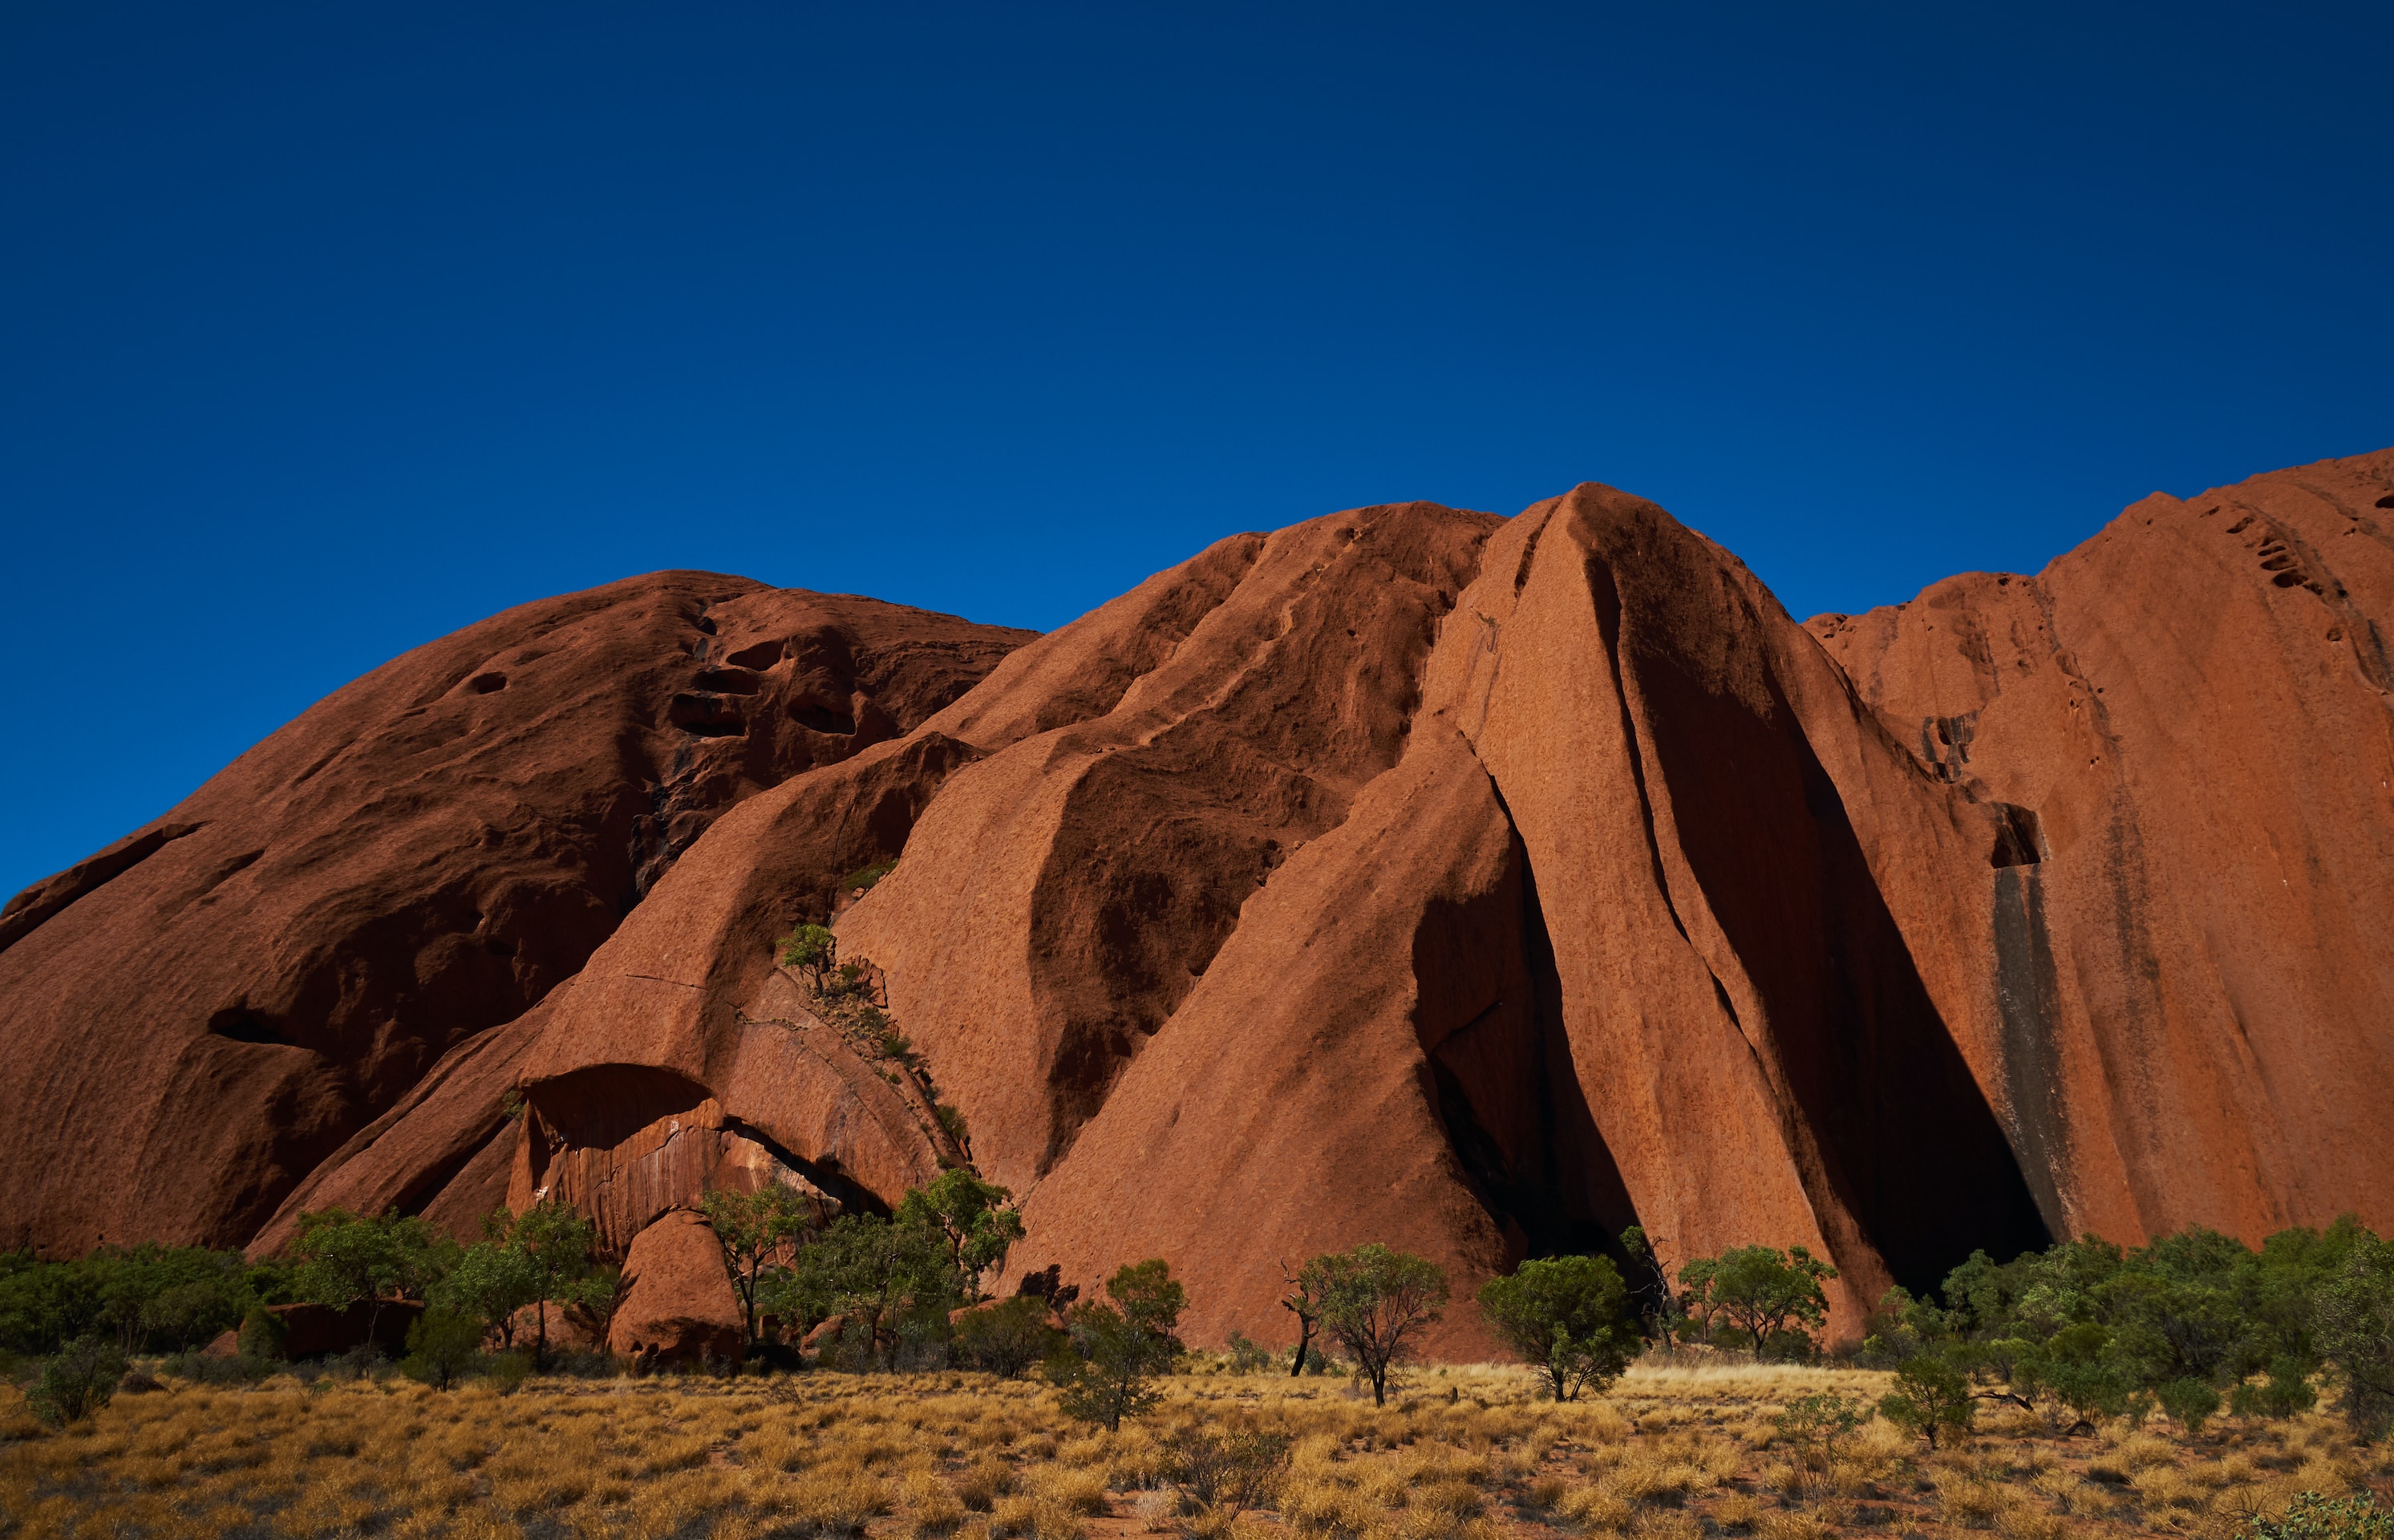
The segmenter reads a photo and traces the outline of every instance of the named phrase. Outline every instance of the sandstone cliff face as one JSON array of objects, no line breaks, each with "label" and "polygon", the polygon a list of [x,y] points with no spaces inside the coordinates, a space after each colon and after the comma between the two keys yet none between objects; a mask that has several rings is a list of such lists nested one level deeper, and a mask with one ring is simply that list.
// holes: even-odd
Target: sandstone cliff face
[{"label": "sandstone cliff face", "polygon": [[2056,1226],[2127,1237],[2198,1221],[2247,1236],[2355,1207],[2382,1227],[2394,1183],[2385,1110],[2394,1103],[2394,1036],[2387,1027],[2394,959],[2394,455],[2383,454],[2273,473],[2183,501],[2157,494],[2037,575],[1966,574],[1935,586],[1907,605],[1808,623],[1920,765],[1964,796],[2006,810],[1987,875],[1948,901],[1969,931],[1968,969],[1995,996],[1975,1051],[1980,1072],[2011,1101],[2022,1163],[2049,1185]]},{"label": "sandstone cliff face", "polygon": [[[271,1111],[177,1122],[178,1137],[282,1138],[273,1180],[195,1177],[139,1221],[277,1245],[305,1207],[395,1204],[463,1231],[493,1204],[561,1196],[595,1216],[612,1249],[643,1259],[645,1337],[720,1329],[721,1300],[673,1295],[707,1248],[688,1216],[706,1189],[779,1181],[832,1208],[880,1209],[959,1159],[1018,1191],[1030,1231],[1005,1272],[1054,1265],[1085,1285],[1125,1260],[1160,1254],[1190,1283],[1192,1336],[1283,1338],[1280,1263],[1375,1238],[1437,1257],[1462,1292],[1527,1254],[1593,1248],[1641,1222],[1672,1260],[1750,1242],[1808,1244],[1840,1266],[1834,1330],[1849,1331],[1889,1282],[1928,1285],[1976,1245],[2002,1253],[2089,1228],[2124,1241],[2197,1221],[2247,1235],[2353,1208],[2386,1226],[2394,1168],[2374,1125],[2393,1088],[2394,800],[2387,635],[2394,618],[2394,459],[2387,454],[2281,473],[2186,503],[2152,498],[2036,578],[1970,575],[1893,610],[1796,625],[1735,559],[1636,497],[1591,484],[1506,520],[1419,503],[1357,510],[1221,544],[1029,645],[943,620],[926,692],[855,685],[835,753],[783,729],[836,691],[782,684],[807,652],[781,624],[739,632],[644,695],[684,736],[623,832],[615,871],[641,902],[561,935],[554,974],[410,1045],[411,1059],[296,1144]],[[834,920],[845,953],[875,964],[911,1063],[840,1023],[772,960],[772,941],[799,920]],[[170,821],[10,906],[43,922],[0,966],[98,902],[90,932],[194,835]],[[12,1024],[112,999],[92,959],[68,954],[7,991]],[[100,1078],[51,1061],[17,1083],[97,1130]],[[383,767],[349,805],[470,806],[462,776],[419,787]],[[870,634],[860,611],[843,620],[857,678],[930,616]],[[50,1244],[77,1237],[28,1191],[0,1193],[0,1214]],[[1473,1313],[1456,1310],[1436,1348],[1488,1352]],[[515,870],[461,839],[460,882]],[[34,1124],[20,1140],[74,1159],[80,1147]],[[859,898],[846,875],[896,858],[892,873]],[[359,986],[388,1017],[393,985]]]},{"label": "sandstone cliff face", "polygon": [[[506,1056],[501,1028],[568,979],[713,819],[758,791],[901,734],[958,697],[1027,636],[867,600],[784,591],[707,573],[664,573],[522,607],[416,650],[336,692],[252,750],[151,827],[10,901],[0,921],[0,1105],[23,1154],[0,1174],[0,1243],[75,1251],[104,1240],[248,1241],[291,1190],[387,1108],[455,1088],[457,1071],[426,1074],[454,1046],[484,1073]],[[417,1205],[453,1180],[496,1128],[436,1138],[389,1200]]]}]

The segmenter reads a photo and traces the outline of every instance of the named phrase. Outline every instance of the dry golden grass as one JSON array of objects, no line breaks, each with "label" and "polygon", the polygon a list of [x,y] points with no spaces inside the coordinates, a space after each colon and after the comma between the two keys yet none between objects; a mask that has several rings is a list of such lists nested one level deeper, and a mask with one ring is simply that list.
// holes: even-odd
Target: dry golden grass
[{"label": "dry golden grass", "polygon": [[[1601,1398],[1560,1406],[1539,1399],[1527,1374],[1497,1365],[1414,1372],[1384,1410],[1336,1380],[1201,1375],[1172,1381],[1164,1407],[1145,1422],[1112,1433],[1065,1420],[1046,1389],[964,1375],[869,1377],[825,1374],[770,1380],[534,1380],[510,1396],[476,1384],[444,1394],[401,1381],[305,1387],[287,1376],[246,1390],[189,1387],[123,1398],[84,1426],[48,1432],[0,1389],[0,1540],[96,1536],[222,1540],[467,1536],[480,1540],[1102,1540],[1171,1533],[1200,1540],[1504,1540],[1548,1535],[1627,1540],[1829,1540],[1830,1536],[2087,1540],[2160,1533],[2228,1540],[2251,1514],[2276,1512],[2303,1489],[2338,1492],[2394,1475],[2387,1451],[2359,1446],[2322,1415],[2272,1424],[2222,1419],[2197,1440],[2162,1423],[2057,1440],[2035,1418],[1988,1415],[1969,1446],[1934,1452],[1875,1421],[1829,1456],[1779,1441],[1772,1418],[1790,1400],[1823,1389],[1875,1400],[1886,1376],[1830,1368],[1640,1364]],[[1271,1507],[1239,1516],[1207,1513],[1175,1489],[1169,1431],[1184,1422],[1236,1418],[1289,1434],[1292,1457]]]}]

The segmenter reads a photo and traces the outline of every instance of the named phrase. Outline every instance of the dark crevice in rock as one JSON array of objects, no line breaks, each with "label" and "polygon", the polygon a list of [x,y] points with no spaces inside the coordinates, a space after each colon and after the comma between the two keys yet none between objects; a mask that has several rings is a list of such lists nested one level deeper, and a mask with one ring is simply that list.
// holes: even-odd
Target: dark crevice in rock
[{"label": "dark crevice in rock", "polygon": [[[1759,1003],[1760,1020],[1748,1022],[1816,1146],[1822,1168],[1805,1180],[1822,1183],[1905,1287],[1925,1291],[1980,1245],[2001,1257],[2048,1244],[2048,1225],[2014,1150],[1935,1006],[1877,885],[1842,798],[1773,678],[1759,681],[1767,693],[1751,701],[1720,679],[1695,674],[1679,655],[1657,647],[1632,658],[1659,779],[1669,790],[1679,849],[1726,943]],[[1953,1193],[1974,1195],[1966,1209],[1954,1205]]]}]

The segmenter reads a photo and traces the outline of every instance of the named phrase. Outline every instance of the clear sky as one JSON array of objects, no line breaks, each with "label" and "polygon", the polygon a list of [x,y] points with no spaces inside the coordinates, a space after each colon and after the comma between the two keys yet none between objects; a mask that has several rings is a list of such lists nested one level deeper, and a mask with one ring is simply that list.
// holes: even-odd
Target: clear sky
[{"label": "clear sky", "polygon": [[804,4],[160,5],[19,0],[0,7],[0,718],[7,721],[0,892],[11,891],[149,820],[309,702],[399,652],[513,603],[662,567],[703,567],[1050,628],[1226,533],[1413,496],[1506,512],[1589,479],[1646,494],[1743,555],[1797,615],[1895,601],[1954,570],[2034,570],[2135,498],[2394,443],[2394,9],[2301,7]]}]

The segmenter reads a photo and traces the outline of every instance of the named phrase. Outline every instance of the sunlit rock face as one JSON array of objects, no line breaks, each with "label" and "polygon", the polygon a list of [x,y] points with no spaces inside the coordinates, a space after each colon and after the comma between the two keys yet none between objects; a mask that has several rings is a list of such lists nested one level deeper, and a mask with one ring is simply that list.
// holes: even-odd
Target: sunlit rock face
[{"label": "sunlit rock face", "polygon": [[[1462,1293],[1526,1255],[1600,1248],[1638,1222],[1670,1262],[1743,1244],[1805,1244],[1838,1265],[1832,1332],[1846,1336],[1889,1284],[1928,1285],[1978,1246],[2000,1254],[2091,1230],[2124,1242],[2198,1222],[2247,1237],[2348,1210],[2394,1224],[2394,1147],[2377,1130],[2394,1087],[2394,454],[2276,472],[2196,499],[2149,498],[2036,577],[1966,574],[1892,609],[1796,624],[1737,559],[1634,495],[1590,484],[1506,520],[1421,503],[1359,509],[1217,545],[1046,638],[695,574],[664,574],[513,612],[402,659],[328,700],[157,824],[11,905],[0,1104],[31,1158],[0,1191],[12,1237],[59,1249],[141,1235],[277,1245],[303,1207],[397,1205],[464,1232],[490,1207],[559,1198],[592,1215],[612,1254],[640,1259],[651,1335],[721,1333],[722,1299],[672,1295],[708,1253],[690,1214],[707,1190],[786,1184],[823,1211],[879,1210],[960,1161],[1017,1192],[1029,1228],[1005,1275],[1053,1265],[1085,1285],[1125,1260],[1162,1255],[1190,1284],[1193,1339],[1281,1336],[1282,1263],[1372,1239],[1436,1257]],[[798,922],[829,923],[865,976],[844,1006],[774,960],[773,941]],[[1470,1310],[1456,1310],[1436,1350],[1491,1350]],[[532,706],[544,658],[572,699]]]}]

